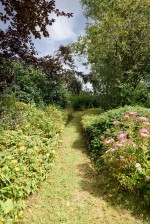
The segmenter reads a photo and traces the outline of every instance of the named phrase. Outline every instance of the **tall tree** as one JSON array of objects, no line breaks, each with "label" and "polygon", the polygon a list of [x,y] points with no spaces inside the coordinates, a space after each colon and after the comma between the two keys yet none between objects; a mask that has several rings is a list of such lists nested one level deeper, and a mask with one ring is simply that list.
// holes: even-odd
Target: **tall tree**
[{"label": "tall tree", "polygon": [[82,88],[82,85],[80,80],[79,79],[83,74],[77,70],[73,57],[71,53],[71,50],[69,46],[62,46],[62,44],[56,52],[55,52],[53,56],[48,55],[44,57],[38,59],[38,66],[42,69],[46,76],[48,80],[55,81],[56,85],[58,85],[62,83],[65,83],[66,84],[68,89],[72,92],[79,94]]},{"label": "tall tree", "polygon": [[140,0],[111,0],[113,1],[105,0],[99,0],[95,1],[85,0],[81,0],[87,17],[90,18],[89,23],[86,28],[86,35],[79,38],[79,41],[75,48],[79,54],[84,54],[88,56],[88,60],[91,65],[92,71],[90,77],[95,91],[105,96],[106,100],[108,104],[116,104],[118,97],[119,86],[125,83],[130,84],[135,89],[141,81],[145,80],[145,79],[149,73],[150,43],[149,15],[150,1],[146,0],[138,1]]},{"label": "tall tree", "polygon": [[0,13],[0,18],[1,22],[5,24],[0,30],[0,55],[4,57],[11,57],[16,56],[20,57],[24,59],[28,57],[36,54],[32,40],[32,36],[40,39],[42,35],[47,38],[49,35],[47,27],[52,25],[55,21],[55,19],[49,17],[52,15],[72,17],[72,13],[67,13],[59,11],[59,9],[56,9],[56,5],[54,0],[18,0],[0,0],[0,6],[1,10]]}]

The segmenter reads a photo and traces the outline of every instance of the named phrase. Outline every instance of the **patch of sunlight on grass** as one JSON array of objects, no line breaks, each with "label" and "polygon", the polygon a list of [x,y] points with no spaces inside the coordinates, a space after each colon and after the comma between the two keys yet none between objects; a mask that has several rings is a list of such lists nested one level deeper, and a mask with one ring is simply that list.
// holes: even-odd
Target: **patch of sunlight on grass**
[{"label": "patch of sunlight on grass", "polygon": [[49,178],[45,182],[36,196],[33,196],[29,199],[27,208],[25,212],[25,217],[24,224],[146,224],[150,223],[150,218],[147,210],[140,205],[140,201],[136,195],[136,193],[131,195],[122,189],[121,191],[117,184],[109,176],[109,174],[104,172],[103,170],[98,174],[91,165],[89,158],[87,156],[84,140],[79,133],[81,131],[79,123],[80,119],[80,114],[76,113],[73,119],[65,129],[61,146],[58,151],[53,169],[49,175]]}]

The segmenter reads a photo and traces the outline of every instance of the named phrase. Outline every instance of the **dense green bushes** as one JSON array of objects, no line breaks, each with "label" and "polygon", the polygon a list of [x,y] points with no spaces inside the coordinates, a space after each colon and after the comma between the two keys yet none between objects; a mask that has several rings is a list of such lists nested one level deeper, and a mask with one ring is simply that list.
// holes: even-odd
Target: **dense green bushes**
[{"label": "dense green bushes", "polygon": [[53,106],[49,106],[43,111],[38,109],[33,106],[25,104],[21,102],[14,102],[9,99],[9,104],[3,103],[3,111],[1,111],[0,158],[0,221],[5,224],[12,223],[18,223],[18,220],[22,217],[23,201],[29,195],[39,188],[40,184],[46,177],[48,173],[47,171],[51,168],[54,157],[56,146],[58,145],[61,132],[66,121],[66,115],[55,107]]},{"label": "dense green bushes", "polygon": [[[69,92],[67,84],[62,80],[56,80],[59,78],[55,77],[49,77],[42,71],[43,70],[38,68],[36,69],[32,66],[27,66],[23,65],[19,62],[10,62],[10,67],[9,76],[6,84],[5,78],[6,80],[6,74],[5,74],[8,70],[7,65],[8,67],[8,62],[4,60],[3,62],[3,66],[1,69],[1,74],[2,78],[0,80],[0,87],[2,86],[3,88],[4,95],[9,94],[13,94],[18,101],[21,101],[27,103],[33,103],[37,106],[43,108],[47,105],[52,104],[56,104],[64,108],[70,105],[70,92]],[[0,94],[2,90],[0,88],[0,92]]]},{"label": "dense green bushes", "polygon": [[72,104],[72,107],[76,110],[83,110],[89,108],[99,107],[101,102],[100,103],[100,98],[88,92],[84,92],[84,91],[82,92],[78,95],[76,95],[72,96],[71,100]]},{"label": "dense green bushes", "polygon": [[108,111],[98,116],[93,117],[89,116],[83,117],[82,122],[83,128],[85,129],[90,147],[89,146],[90,155],[96,166],[99,170],[104,168],[108,169],[110,174],[119,181],[120,185],[127,189],[132,191],[137,190],[143,197],[144,203],[150,204],[150,164],[149,160],[150,146],[149,142],[150,138],[150,110],[145,108],[136,106],[137,107],[126,107]]}]

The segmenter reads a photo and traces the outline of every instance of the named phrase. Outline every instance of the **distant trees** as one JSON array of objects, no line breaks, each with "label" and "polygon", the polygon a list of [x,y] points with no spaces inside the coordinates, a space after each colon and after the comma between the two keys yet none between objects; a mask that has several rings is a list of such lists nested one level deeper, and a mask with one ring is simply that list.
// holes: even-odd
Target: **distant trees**
[{"label": "distant trees", "polygon": [[82,89],[82,84],[78,77],[80,74],[77,70],[72,57],[69,47],[60,46],[59,50],[52,56],[49,55],[41,58],[36,58],[36,63],[32,63],[28,64],[26,62],[22,62],[22,63],[18,60],[11,60],[5,59],[1,60],[0,69],[0,93],[5,92],[13,93],[14,96],[19,100],[27,103],[32,102],[39,106],[43,106],[49,104],[57,104],[63,107],[69,106],[71,97],[70,99],[71,94],[79,94]]},{"label": "distant trees", "polygon": [[[130,103],[135,98],[137,98],[136,94],[141,94],[141,100],[143,101],[149,97],[149,90],[148,82],[150,75],[150,39],[149,12],[150,4],[149,0],[145,0],[141,1],[137,0],[111,0],[113,1],[105,0],[92,1],[88,0],[82,0],[83,8],[84,6],[86,16],[91,19],[86,28],[86,35],[80,37],[78,42],[74,47],[77,53],[88,57],[88,61],[91,65],[91,74],[89,75],[89,79],[93,86],[94,91],[102,97],[103,103],[105,100],[106,107],[114,107],[115,105],[126,104]],[[147,83],[145,91],[146,96],[143,96],[143,84]],[[140,87],[142,84],[142,90]]]}]

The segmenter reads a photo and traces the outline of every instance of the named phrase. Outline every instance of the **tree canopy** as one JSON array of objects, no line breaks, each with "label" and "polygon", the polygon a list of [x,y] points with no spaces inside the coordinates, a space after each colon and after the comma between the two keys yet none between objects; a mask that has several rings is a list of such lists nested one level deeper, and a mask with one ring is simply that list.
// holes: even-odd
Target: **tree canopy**
[{"label": "tree canopy", "polygon": [[149,14],[150,0],[145,0],[141,1],[137,0],[114,0],[110,1],[106,0],[99,0],[95,1],[85,0],[81,1],[85,11],[85,15],[89,18],[89,22],[86,28],[86,34],[80,37],[78,42],[75,47],[76,53],[83,55],[87,55],[88,61],[91,65],[91,71],[90,80],[93,84],[94,91],[104,96],[107,100],[108,104],[117,103],[122,86],[134,90],[140,84],[147,79],[149,73],[150,43]]},{"label": "tree canopy", "polygon": [[52,25],[55,22],[54,15],[72,17],[72,13],[66,13],[56,8],[56,5],[54,0],[47,1],[45,0],[1,0],[0,5],[1,10],[0,13],[0,19],[4,26],[0,30],[0,54],[6,57],[10,57],[17,56],[25,59],[30,56],[35,55],[36,53],[32,40],[32,36],[40,39],[43,34],[44,38],[49,36],[49,31],[48,33],[47,27]]}]

